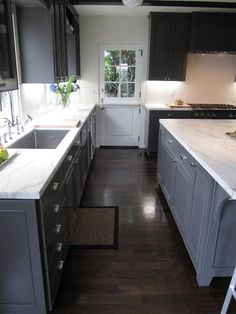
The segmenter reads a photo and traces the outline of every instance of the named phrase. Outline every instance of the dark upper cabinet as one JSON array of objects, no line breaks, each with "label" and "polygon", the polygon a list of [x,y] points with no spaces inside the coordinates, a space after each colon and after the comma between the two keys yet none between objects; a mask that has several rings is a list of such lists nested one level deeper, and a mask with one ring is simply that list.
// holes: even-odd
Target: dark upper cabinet
[{"label": "dark upper cabinet", "polygon": [[181,13],[151,13],[150,16],[151,21],[150,46],[149,75],[149,80],[157,80],[184,81],[186,72],[187,53],[189,42],[189,14]]},{"label": "dark upper cabinet", "polygon": [[68,76],[75,75],[80,78],[80,44],[79,21],[79,17],[75,10],[73,6],[69,4],[67,4],[66,11],[66,23],[67,29],[66,27],[67,41],[67,49],[68,71]]},{"label": "dark upper cabinet", "polygon": [[16,89],[18,88],[16,71],[15,50],[14,42],[13,27],[12,17],[11,10],[11,1],[7,0],[0,0],[0,92],[2,92]]},{"label": "dark upper cabinet", "polygon": [[197,12],[192,14],[191,23],[190,51],[195,52],[221,52],[225,51],[230,52],[236,52],[236,14],[228,13],[209,13]]},{"label": "dark upper cabinet", "polygon": [[17,12],[20,52],[22,79],[22,83],[47,83],[63,81],[67,80],[69,76],[73,74],[79,76],[79,68],[77,64],[79,64],[79,42],[78,44],[79,36],[77,33],[79,29],[78,22],[78,15],[68,1],[64,0],[50,0],[49,10],[42,6],[32,7],[17,7]]}]

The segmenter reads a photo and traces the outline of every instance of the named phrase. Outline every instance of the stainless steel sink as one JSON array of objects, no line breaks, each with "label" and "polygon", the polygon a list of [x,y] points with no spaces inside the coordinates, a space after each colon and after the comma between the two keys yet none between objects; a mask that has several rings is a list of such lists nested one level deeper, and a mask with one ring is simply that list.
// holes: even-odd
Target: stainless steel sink
[{"label": "stainless steel sink", "polygon": [[33,129],[33,130],[22,137],[13,143],[8,146],[8,148],[29,149],[55,149],[60,143],[62,141],[69,131],[70,130],[58,129]]}]

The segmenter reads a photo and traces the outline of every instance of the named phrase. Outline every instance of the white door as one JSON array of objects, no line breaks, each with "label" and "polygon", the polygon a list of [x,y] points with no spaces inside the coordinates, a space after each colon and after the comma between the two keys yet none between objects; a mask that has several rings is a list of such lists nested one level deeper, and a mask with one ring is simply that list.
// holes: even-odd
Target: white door
[{"label": "white door", "polygon": [[139,106],[133,105],[103,105],[100,109],[100,146],[139,146],[140,134],[139,136],[140,128],[140,110]]},{"label": "white door", "polygon": [[139,146],[140,132],[140,75],[142,60],[142,50],[136,45],[102,45],[100,48],[100,141],[100,145],[105,146]]}]

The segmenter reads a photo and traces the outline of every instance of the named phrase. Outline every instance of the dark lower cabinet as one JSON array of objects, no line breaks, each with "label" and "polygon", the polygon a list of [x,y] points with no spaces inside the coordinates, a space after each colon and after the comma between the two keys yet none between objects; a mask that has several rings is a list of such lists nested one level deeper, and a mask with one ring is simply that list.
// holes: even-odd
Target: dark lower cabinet
[{"label": "dark lower cabinet", "polygon": [[40,199],[25,200],[21,199],[0,200],[0,249],[1,253],[0,264],[1,277],[0,284],[0,313],[39,314],[46,314],[48,310],[52,310],[63,271],[70,240],[76,220],[76,208],[79,206],[84,186],[88,173],[91,160],[89,142],[90,126],[91,114],[74,140],[68,152],[51,180],[48,184]]},{"label": "dark lower cabinet", "polygon": [[190,119],[192,116],[192,112],[189,110],[146,110],[146,123],[147,127],[145,137],[147,145],[146,150],[147,154],[150,155],[156,155],[158,151],[159,128],[159,119]]},{"label": "dark lower cabinet", "polygon": [[157,13],[152,12],[150,15],[150,48],[149,71],[149,80],[156,80],[179,81],[185,81],[187,57],[187,54],[189,42],[189,28],[190,14],[180,13]]},{"label": "dark lower cabinet", "polygon": [[199,286],[209,286],[213,278],[219,276],[231,276],[233,272],[236,262],[235,243],[234,239],[236,234],[235,229],[236,215],[233,209],[236,205],[235,200],[230,200],[229,196],[223,189],[176,139],[161,124],[157,170],[157,178],[167,201],[175,221],[196,271],[196,278]]},{"label": "dark lower cabinet", "polygon": [[43,265],[41,258],[39,231],[40,227],[38,223],[37,210],[36,203],[32,200],[0,200],[0,244],[1,252],[0,267],[1,271],[0,290],[0,313],[8,313],[41,314],[46,313],[46,304],[44,292]]}]

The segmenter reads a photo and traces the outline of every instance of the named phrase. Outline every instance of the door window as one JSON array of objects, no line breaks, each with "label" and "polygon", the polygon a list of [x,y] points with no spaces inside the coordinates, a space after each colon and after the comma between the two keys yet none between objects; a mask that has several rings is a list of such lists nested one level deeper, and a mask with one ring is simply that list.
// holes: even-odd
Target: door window
[{"label": "door window", "polygon": [[140,66],[141,50],[133,47],[129,47],[115,48],[110,47],[104,48],[104,46],[101,50],[101,69],[100,74],[101,94],[101,103],[128,103],[132,102],[136,103],[139,101],[140,87],[139,70]]}]

